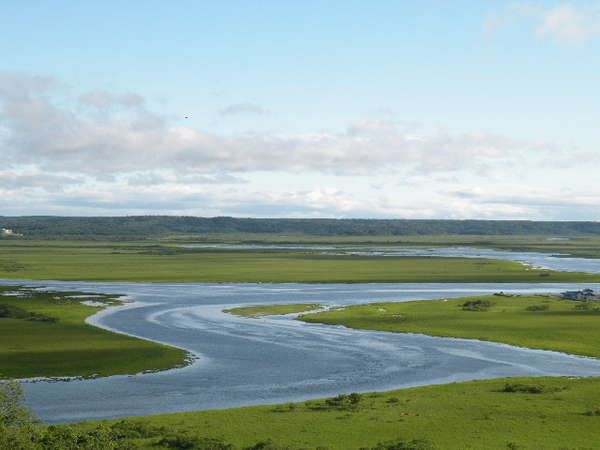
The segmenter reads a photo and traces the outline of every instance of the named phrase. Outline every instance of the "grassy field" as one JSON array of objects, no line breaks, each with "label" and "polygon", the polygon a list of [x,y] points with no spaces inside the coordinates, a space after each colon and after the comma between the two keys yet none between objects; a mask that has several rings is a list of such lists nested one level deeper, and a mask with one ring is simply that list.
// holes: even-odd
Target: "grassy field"
[{"label": "grassy field", "polygon": [[[106,306],[90,306],[80,303],[85,298],[72,298],[77,293],[44,292],[19,288],[20,296],[5,295],[8,291],[15,292],[15,287],[0,287],[0,378],[8,378],[70,376],[85,376],[123,374],[131,374],[149,370],[165,369],[184,364],[188,353],[179,349],[107,331],[84,323],[85,318],[104,308]],[[118,301],[113,297],[102,295],[92,300],[109,304]]]},{"label": "grassy field", "polygon": [[[465,382],[360,395],[354,404],[349,397],[327,400],[314,400],[300,403],[152,416],[128,419],[148,429],[164,427],[156,436],[133,441],[143,448],[174,448],[157,443],[169,436],[183,448],[183,443],[197,442],[203,438],[215,438],[241,449],[269,440],[277,446],[254,448],[283,449],[334,449],[347,450],[376,447],[377,443],[398,440],[428,440],[435,449],[596,449],[600,440],[600,418],[597,414],[600,403],[600,378],[576,379],[557,377],[545,378],[519,378]],[[87,423],[87,430],[99,423]],[[103,423],[108,426],[118,422],[112,421]]]},{"label": "grassy field", "polygon": [[324,255],[314,251],[300,250],[262,250],[188,249],[156,244],[118,244],[18,241],[5,241],[0,243],[0,278],[107,281],[190,282],[600,282],[600,275],[530,269],[518,263],[499,260],[421,257],[383,257],[340,255]]},{"label": "grassy field", "polygon": [[261,305],[235,308],[222,310],[225,312],[244,317],[253,318],[258,318],[269,315],[282,315],[286,314],[306,312],[322,308],[324,305],[316,304],[285,304],[283,305]]},{"label": "grassy field", "polygon": [[[556,350],[586,356],[600,357],[600,306],[594,307],[589,303],[562,300],[554,296],[539,295],[519,296],[492,296],[439,300],[415,301],[399,303],[373,303],[301,316],[305,322],[342,325],[352,328],[418,333],[439,336],[469,338],[500,342],[540,349]],[[472,302],[473,307],[462,307],[466,302]],[[490,307],[481,306],[487,302],[491,303]],[[587,305],[591,309],[578,309]]]}]

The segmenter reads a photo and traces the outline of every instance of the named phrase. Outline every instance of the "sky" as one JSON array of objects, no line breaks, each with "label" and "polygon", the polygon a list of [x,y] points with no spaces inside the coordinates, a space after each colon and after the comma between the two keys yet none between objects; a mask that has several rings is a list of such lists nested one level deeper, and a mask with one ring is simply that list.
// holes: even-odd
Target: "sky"
[{"label": "sky", "polygon": [[600,1],[490,1],[304,0],[300,1],[216,0],[141,1],[2,0],[0,10],[0,216],[43,215],[85,216],[170,215],[261,217],[584,220],[600,220],[600,149],[598,145],[600,118]]}]

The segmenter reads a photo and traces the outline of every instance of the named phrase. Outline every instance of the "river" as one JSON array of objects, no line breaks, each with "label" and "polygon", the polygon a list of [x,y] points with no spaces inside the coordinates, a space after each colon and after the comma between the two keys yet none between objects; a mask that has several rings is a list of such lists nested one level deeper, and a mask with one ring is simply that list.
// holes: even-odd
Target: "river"
[{"label": "river", "polygon": [[[187,367],[160,372],[63,382],[32,380],[24,383],[29,406],[47,423],[59,423],[163,413],[289,402],[353,392],[363,392],[497,377],[558,375],[587,376],[600,375],[600,360],[481,341],[348,329],[343,327],[304,323],[287,316],[278,316],[250,319],[223,313],[221,309],[252,304],[319,303],[336,306],[382,301],[402,301],[456,297],[485,294],[501,291],[512,293],[556,292],[587,287],[600,291],[600,284],[446,283],[287,284],[185,283],[125,283],[0,280],[1,284],[25,284],[55,290],[126,294],[128,303],[96,314],[89,320],[93,324],[116,331],[185,348],[197,356],[197,360]],[[553,258],[568,262],[569,258]]]}]

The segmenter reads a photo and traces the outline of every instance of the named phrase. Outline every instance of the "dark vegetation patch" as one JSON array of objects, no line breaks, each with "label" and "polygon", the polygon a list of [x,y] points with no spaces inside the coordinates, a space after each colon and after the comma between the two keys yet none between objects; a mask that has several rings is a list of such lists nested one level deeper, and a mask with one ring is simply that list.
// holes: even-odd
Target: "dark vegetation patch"
[{"label": "dark vegetation patch", "polygon": [[489,310],[489,308],[493,306],[493,302],[489,300],[485,299],[478,299],[476,300],[471,300],[464,302],[461,306],[464,311],[476,311],[481,312]]},{"label": "dark vegetation patch", "polygon": [[355,393],[349,394],[341,394],[335,397],[331,398],[325,400],[325,404],[327,408],[338,409],[345,409],[354,408],[358,407],[362,399],[361,394]]},{"label": "dark vegetation patch", "polygon": [[511,393],[519,393],[538,394],[551,393],[560,391],[566,389],[554,386],[550,387],[539,384],[531,385],[533,384],[513,383],[506,383],[502,389],[498,392]]},{"label": "dark vegetation patch", "polygon": [[589,416],[600,416],[600,407],[596,407],[588,410],[585,413],[584,411],[584,415]]},{"label": "dark vegetation patch", "polygon": [[58,321],[58,318],[49,316],[41,313],[27,311],[17,306],[12,305],[0,304],[0,318],[7,318],[20,319],[32,321],[46,322],[53,323]]},{"label": "dark vegetation patch", "polygon": [[399,439],[395,439],[397,440],[388,441],[377,444],[375,447],[367,448],[361,448],[361,450],[432,450],[435,448],[431,441],[421,439],[413,440]]},{"label": "dark vegetation patch", "polygon": [[574,307],[575,310],[582,311],[596,312],[600,312],[600,302],[582,301],[584,302],[578,302]]},{"label": "dark vegetation patch", "polygon": [[0,260],[0,270],[11,273],[16,272],[25,268],[25,266],[15,261],[7,260]]},{"label": "dark vegetation patch", "polygon": [[543,305],[531,305],[525,308],[527,312],[528,311],[537,312],[541,311],[545,311],[549,310],[549,305],[545,304]]}]

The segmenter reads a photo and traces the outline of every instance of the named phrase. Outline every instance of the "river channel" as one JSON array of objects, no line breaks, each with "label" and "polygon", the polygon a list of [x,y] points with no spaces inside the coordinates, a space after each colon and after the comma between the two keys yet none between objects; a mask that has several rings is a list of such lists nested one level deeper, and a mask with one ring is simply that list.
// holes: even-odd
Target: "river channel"
[{"label": "river channel", "polygon": [[[275,316],[258,319],[243,318],[224,313],[221,309],[250,304],[320,303],[337,306],[380,301],[402,301],[458,297],[503,291],[509,293],[556,292],[587,287],[600,291],[600,284],[447,283],[312,284],[160,283],[124,283],[0,280],[1,284],[23,284],[50,289],[125,294],[128,304],[97,313],[89,322],[101,327],[185,348],[197,356],[196,362],[186,367],[161,372],[83,380],[59,381],[30,380],[24,383],[29,406],[47,423],[60,423],[151,414],[289,402],[353,392],[364,392],[496,377],[557,375],[586,376],[600,375],[600,360],[481,341],[348,329],[341,327],[299,322],[288,316]],[[553,258],[564,261],[572,258]]]}]

